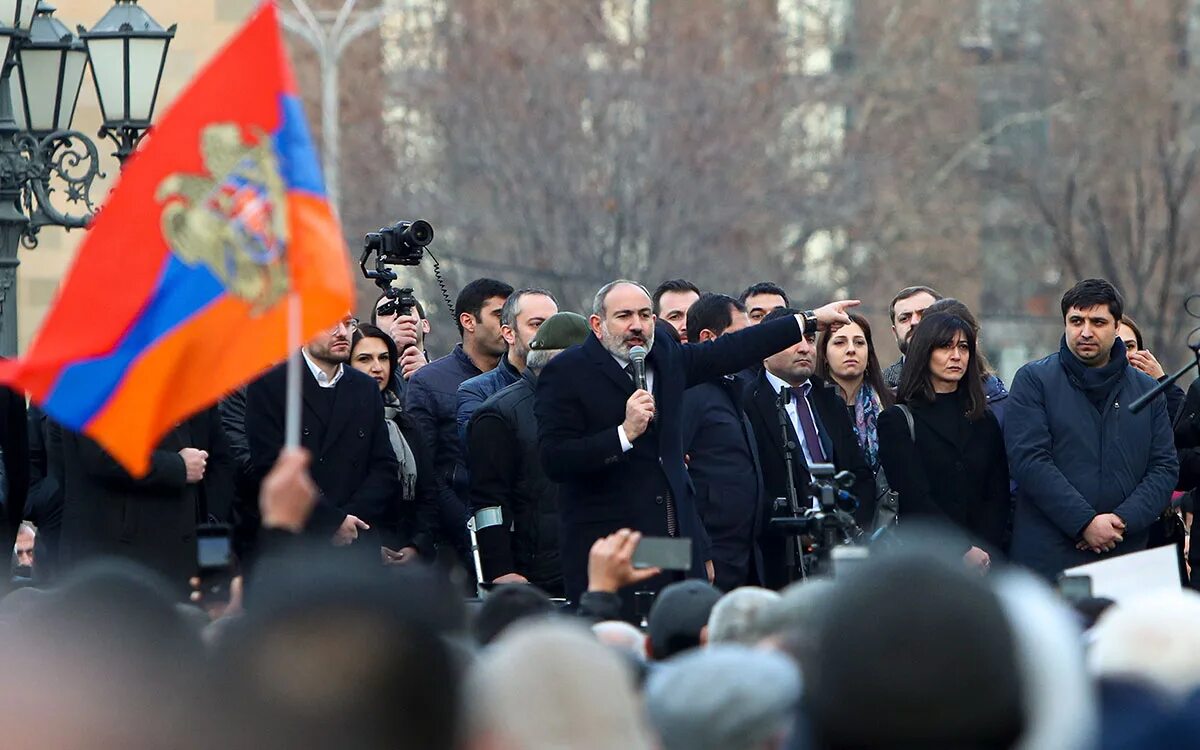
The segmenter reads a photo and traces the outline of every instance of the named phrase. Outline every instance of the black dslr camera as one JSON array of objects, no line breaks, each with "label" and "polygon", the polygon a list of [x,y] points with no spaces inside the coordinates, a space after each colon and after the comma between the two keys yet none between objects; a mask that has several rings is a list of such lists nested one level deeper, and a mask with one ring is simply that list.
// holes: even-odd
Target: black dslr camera
[{"label": "black dslr camera", "polygon": [[[408,315],[417,304],[411,288],[396,288],[391,285],[399,277],[389,266],[414,266],[419,264],[424,254],[424,250],[432,241],[434,232],[431,224],[422,220],[410,221],[399,221],[376,232],[366,234],[364,238],[364,248],[360,261],[360,267],[365,277],[374,281],[383,291],[388,300],[377,311],[379,315],[388,316],[395,314]],[[367,264],[372,254],[376,256],[374,268],[368,269]]]}]

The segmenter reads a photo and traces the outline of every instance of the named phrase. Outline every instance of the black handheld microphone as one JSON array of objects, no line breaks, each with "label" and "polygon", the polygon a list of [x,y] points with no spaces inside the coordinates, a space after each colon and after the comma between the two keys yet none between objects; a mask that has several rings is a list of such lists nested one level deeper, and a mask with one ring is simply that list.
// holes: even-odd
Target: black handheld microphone
[{"label": "black handheld microphone", "polygon": [[630,360],[634,369],[634,380],[636,388],[642,390],[648,390],[645,359],[647,355],[647,351],[643,346],[637,345],[630,348],[629,353]]}]

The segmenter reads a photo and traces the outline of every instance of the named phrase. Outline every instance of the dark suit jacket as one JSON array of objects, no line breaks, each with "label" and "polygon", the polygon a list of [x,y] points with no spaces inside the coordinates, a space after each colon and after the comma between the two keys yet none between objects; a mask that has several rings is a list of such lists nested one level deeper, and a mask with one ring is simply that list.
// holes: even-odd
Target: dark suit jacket
[{"label": "dark suit jacket", "polygon": [[[375,380],[347,366],[334,391],[333,409],[328,426],[323,425],[314,406],[315,400],[323,395],[310,370],[302,362],[303,399],[301,421],[301,445],[312,453],[311,474],[321,494],[305,530],[327,541],[350,513],[370,525],[390,529],[398,523],[401,488],[398,476],[398,464],[387,435],[382,398]],[[246,388],[245,427],[253,470],[259,482],[272,467],[284,445],[286,377],[286,362],[271,370]],[[355,546],[369,546],[364,537]]]},{"label": "dark suit jacket", "polygon": [[995,416],[989,411],[979,420],[970,423],[963,415],[952,425],[930,417],[931,406],[925,403],[915,402],[909,405],[913,416],[916,441],[914,445],[906,418],[896,405],[886,409],[878,419],[879,457],[890,486],[899,496],[899,519],[923,518],[948,523],[960,528],[972,537],[973,543],[993,555],[1004,552],[1010,505],[1009,475],[1003,437]]},{"label": "dark suit jacket", "polygon": [[[765,372],[760,372],[746,391],[745,409],[757,440],[765,493],[762,546],[764,568],[762,576],[766,585],[778,589],[789,582],[785,536],[771,532],[768,525],[769,517],[774,513],[773,500],[787,497],[785,450],[779,422],[777,404],[778,395],[767,379]],[[827,387],[819,378],[813,377],[809,398],[819,424],[819,430],[824,450],[838,471],[851,471],[857,479],[849,491],[860,501],[854,515],[861,528],[868,529],[874,515],[875,491],[874,477],[858,443],[844,403],[833,389]],[[796,444],[793,456],[797,492],[802,508],[811,505],[806,492],[811,480],[803,450],[793,428],[789,425],[790,440]]]},{"label": "dark suit jacket", "polygon": [[[164,575],[182,594],[196,569],[195,529],[199,520],[229,521],[234,490],[233,471],[227,443],[215,406],[186,419],[163,438],[152,455],[149,473],[140,480],[131,476],[93,440],[79,433],[63,429],[64,493],[60,562],[64,568],[98,556],[127,557]],[[187,484],[184,461],[178,452],[187,446],[209,452],[204,479],[198,484]]]},{"label": "dark suit jacket", "polygon": [[742,407],[742,395],[747,383],[734,376],[725,377],[690,388],[684,393],[683,444],[688,460],[688,474],[695,488],[697,508],[710,539],[718,589],[729,590],[748,583],[758,583],[757,571],[762,569],[761,553],[757,544],[763,512],[763,488],[756,441]]},{"label": "dark suit jacket", "polygon": [[635,389],[632,381],[595,336],[553,358],[538,379],[535,405],[542,463],[549,479],[561,483],[560,510],[563,522],[563,568],[567,596],[576,601],[586,587],[587,555],[594,540],[627,525],[654,537],[667,535],[665,493],[675,499],[680,536],[693,538],[694,574],[701,574],[703,561],[709,558],[709,544],[695,507],[692,487],[684,466],[681,424],[684,391],[692,386],[742,369],[797,342],[802,332],[794,317],[760,325],[701,344],[678,345],[660,322],[647,363],[655,374],[656,417],[650,430],[633,442],[633,450],[622,452],[617,428],[624,420],[626,402]]}]

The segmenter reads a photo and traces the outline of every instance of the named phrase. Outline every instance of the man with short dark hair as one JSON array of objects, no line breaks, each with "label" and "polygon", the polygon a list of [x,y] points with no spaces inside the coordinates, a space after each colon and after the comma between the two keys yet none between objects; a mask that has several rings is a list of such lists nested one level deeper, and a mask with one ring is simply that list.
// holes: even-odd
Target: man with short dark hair
[{"label": "man with short dark hair", "polygon": [[431,330],[430,323],[419,300],[414,300],[416,304],[407,315],[401,315],[394,304],[390,305],[386,313],[379,312],[390,302],[386,294],[380,294],[372,307],[371,323],[390,335],[396,344],[400,357],[393,367],[392,386],[402,405],[405,400],[408,381],[417,370],[429,363],[428,355],[425,349],[425,339]]},{"label": "man with short dark hair", "polygon": [[[689,388],[684,394],[683,425],[683,446],[688,459],[688,475],[695,487],[697,509],[710,539],[717,587],[726,592],[756,580],[762,561],[756,545],[762,500],[761,472],[753,431],[742,409],[742,394],[747,384],[746,377],[727,375]],[[703,343],[746,328],[749,324],[744,308],[738,301],[726,295],[709,293],[701,296],[688,311],[689,341]]]},{"label": "man with short dark hair", "polygon": [[462,339],[451,352],[417,371],[410,379],[404,407],[417,421],[425,435],[432,441],[432,455],[440,502],[442,539],[454,545],[462,563],[467,561],[466,528],[467,512],[465,503],[456,492],[455,469],[461,465],[461,446],[456,425],[457,389],[464,381],[495,368],[508,348],[501,333],[500,312],[513,287],[491,278],[479,278],[463,287],[455,303],[456,322]]},{"label": "man with short dark hair", "polygon": [[[793,478],[801,508],[813,507],[808,490],[811,483],[810,466],[814,464],[832,464],[837,471],[849,471],[856,476],[850,491],[859,502],[854,514],[861,528],[868,529],[874,515],[875,486],[874,477],[858,442],[843,399],[815,375],[815,336],[806,336],[798,342],[764,359],[762,371],[746,390],[744,406],[756,438],[766,498],[759,542],[762,559],[761,580],[766,587],[779,589],[796,577],[795,559],[788,560],[786,538],[770,529],[770,517],[790,514],[790,507],[775,507],[775,499],[787,499],[787,449],[782,438],[778,403],[783,392],[788,420],[789,441],[796,447],[792,452]],[[796,313],[792,308],[778,308],[765,315],[764,324]]]},{"label": "man with short dark hair", "polygon": [[744,307],[748,317],[750,325],[756,325],[761,322],[764,316],[772,310],[781,307],[789,307],[791,303],[789,297],[784,289],[775,283],[766,281],[753,284],[743,291],[737,300]]},{"label": "man with short dark hair", "polygon": [[1128,365],[1123,342],[1117,342],[1117,328],[1123,312],[1123,300],[1114,286],[1103,279],[1087,279],[1076,284],[1061,300],[1065,332],[1058,352],[1021,368],[1015,377],[1007,408],[1005,435],[1011,474],[1018,488],[1011,557],[1051,580],[1065,568],[1146,548],[1149,526],[1166,509],[1177,480],[1179,466],[1165,399],[1155,399],[1137,414],[1132,413],[1127,406],[1156,386],[1156,380]]},{"label": "man with short dark hair", "polygon": [[584,341],[590,333],[586,318],[573,312],[561,312],[549,317],[530,340],[525,370],[517,382],[490,396],[474,413],[467,434],[466,451],[471,511],[474,515],[482,580],[497,583],[532,583],[556,597],[564,594],[559,546],[559,486],[547,478],[540,461],[534,401],[538,376],[549,361],[566,349]]},{"label": "man with short dark hair", "polygon": [[[319,332],[302,350],[302,380],[301,445],[312,454],[311,474],[321,494],[304,530],[309,536],[336,546],[353,546],[378,563],[380,559],[377,532],[393,523],[397,515],[396,504],[401,494],[398,464],[387,435],[383,404],[377,384],[370,377],[348,366],[353,332],[357,329],[358,321],[349,315],[330,329]],[[244,423],[251,470],[260,482],[275,464],[285,443],[287,365],[283,362],[246,388]]]},{"label": "man with short dark hair", "polygon": [[690,281],[683,279],[673,279],[662,282],[655,290],[652,296],[655,314],[674,328],[681,343],[688,343],[687,312],[689,308],[701,295],[699,288]]},{"label": "man with short dark hair", "polygon": [[889,307],[889,312],[892,325],[892,332],[901,355],[898,361],[886,368],[883,373],[885,384],[894,390],[898,388],[908,346],[926,309],[936,301],[943,299],[943,295],[928,286],[919,285],[908,287],[899,291],[892,300]]},{"label": "man with short dark hair", "polygon": [[519,380],[526,367],[526,358],[530,350],[529,342],[533,339],[543,322],[558,312],[557,300],[549,291],[538,288],[525,288],[513,292],[504,303],[500,313],[501,333],[507,345],[507,354],[501,358],[497,367],[490,371],[464,381],[458,388],[456,421],[460,439],[465,445],[467,426],[475,410],[491,395]]}]

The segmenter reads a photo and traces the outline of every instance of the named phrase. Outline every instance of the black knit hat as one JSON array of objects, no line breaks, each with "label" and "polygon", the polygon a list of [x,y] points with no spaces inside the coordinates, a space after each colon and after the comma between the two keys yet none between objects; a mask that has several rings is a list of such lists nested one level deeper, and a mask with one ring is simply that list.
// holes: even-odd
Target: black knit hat
[{"label": "black knit hat", "polygon": [[706,582],[694,578],[670,584],[658,593],[648,615],[648,633],[654,658],[661,660],[699,644],[700,632],[706,625],[712,609],[721,597],[721,592]]}]

